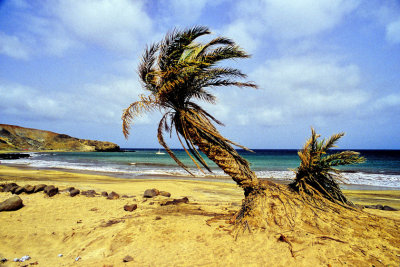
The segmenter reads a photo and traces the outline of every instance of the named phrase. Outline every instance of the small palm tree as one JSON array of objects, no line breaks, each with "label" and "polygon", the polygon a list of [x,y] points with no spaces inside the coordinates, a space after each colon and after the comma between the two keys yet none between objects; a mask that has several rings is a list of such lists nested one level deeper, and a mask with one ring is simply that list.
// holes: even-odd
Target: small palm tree
[{"label": "small palm tree", "polygon": [[311,136],[306,142],[302,150],[298,152],[301,161],[300,165],[296,170],[296,176],[294,181],[290,186],[301,194],[305,194],[313,196],[315,194],[323,196],[333,202],[344,205],[353,205],[343,194],[336,180],[341,180],[340,171],[334,167],[352,164],[361,163],[365,161],[365,158],[359,156],[359,152],[349,151],[345,151],[331,154],[327,154],[327,152],[330,148],[335,147],[336,142],[342,137],[344,136],[344,133],[334,134],[327,140],[318,141],[319,136],[315,131],[312,127],[312,132]]},{"label": "small palm tree", "polygon": [[227,59],[248,58],[249,56],[230,39],[222,37],[218,37],[204,44],[195,41],[198,37],[210,34],[210,29],[198,26],[181,31],[175,30],[170,33],[160,42],[152,45],[146,49],[139,67],[139,74],[143,87],[151,94],[147,96],[141,95],[140,100],[133,103],[123,112],[122,118],[124,136],[128,138],[130,126],[133,119],[145,111],[152,111],[158,109],[164,113],[158,127],[158,141],[175,161],[180,166],[190,173],[189,169],[175,156],[164,140],[164,132],[175,132],[182,146],[200,170],[201,164],[206,170],[211,171],[198,151],[199,150],[218,165],[226,173],[231,176],[238,185],[243,188],[246,196],[256,188],[258,188],[259,183],[254,173],[250,170],[248,162],[239,155],[231,145],[235,145],[247,149],[223,137],[212,123],[222,124],[193,100],[200,100],[214,104],[216,99],[207,89],[222,86],[232,86],[257,88],[255,84],[250,82],[239,82],[235,78],[243,78],[247,76],[238,69],[218,66],[219,62]]}]

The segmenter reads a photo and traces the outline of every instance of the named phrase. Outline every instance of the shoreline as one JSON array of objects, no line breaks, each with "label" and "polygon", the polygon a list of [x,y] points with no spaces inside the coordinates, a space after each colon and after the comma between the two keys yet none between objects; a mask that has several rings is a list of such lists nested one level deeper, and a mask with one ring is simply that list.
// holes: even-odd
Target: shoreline
[{"label": "shoreline", "polygon": [[[189,175],[163,174],[155,174],[131,175],[127,173],[121,172],[114,172],[100,171],[90,170],[70,169],[66,168],[42,167],[35,167],[27,165],[19,164],[12,164],[7,163],[3,164],[0,161],[0,166],[22,169],[33,170],[51,170],[63,172],[75,173],[79,174],[98,175],[105,176],[113,178],[117,178],[131,180],[189,180],[209,182],[216,182],[229,183],[234,184],[234,181],[228,176],[224,176],[218,175],[201,177],[203,176],[197,176],[193,177]],[[341,190],[349,190],[372,191],[400,191],[400,188],[394,187],[382,186],[359,184],[348,184],[340,183]],[[280,184],[288,184],[293,180],[286,178],[278,178],[271,177],[267,178],[259,178],[260,180],[264,180],[269,181]]]},{"label": "shoreline", "polygon": [[[135,183],[139,182],[144,183],[155,183],[160,182],[165,183],[184,182],[197,182],[207,184],[223,185],[229,187],[233,187],[240,191],[232,179],[223,177],[216,178],[186,177],[148,175],[148,176],[128,178],[119,177],[109,173],[96,172],[92,171],[47,168],[35,168],[27,166],[10,166],[0,165],[0,181],[4,180],[9,180],[14,177],[16,181],[20,180],[26,182],[38,180],[39,181],[69,182],[80,183],[85,183],[91,181],[102,181],[108,183]],[[344,193],[350,200],[356,204],[365,205],[370,205],[381,204],[391,206],[400,210],[400,190],[394,188],[390,188],[362,185],[346,185],[346,188],[342,189]],[[259,180],[265,180],[281,184],[288,184],[288,182],[280,179],[266,179],[264,178]],[[62,178],[54,178],[58,176]]]}]

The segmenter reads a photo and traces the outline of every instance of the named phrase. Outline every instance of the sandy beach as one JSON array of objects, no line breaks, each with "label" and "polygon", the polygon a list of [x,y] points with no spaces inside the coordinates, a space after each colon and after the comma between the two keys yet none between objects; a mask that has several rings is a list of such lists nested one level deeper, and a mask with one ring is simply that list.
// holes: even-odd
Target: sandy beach
[{"label": "sandy beach", "polygon": [[[371,209],[364,209],[357,220],[378,221],[382,224],[380,228],[373,224],[361,226],[349,218],[346,222],[348,227],[335,236],[318,233],[279,233],[262,230],[251,233],[246,232],[236,236],[229,232],[233,227],[228,220],[239,208],[243,197],[242,191],[233,184],[185,180],[132,180],[62,171],[22,169],[0,166],[0,183],[14,182],[20,185],[52,184],[60,188],[61,192],[50,198],[42,192],[34,194],[21,193],[24,206],[21,210],[0,213],[0,257],[9,259],[1,266],[29,266],[37,263],[37,266],[203,266],[391,266],[400,266],[400,211],[386,211]],[[363,205],[380,204],[400,208],[400,191],[357,191],[353,190],[344,192],[354,203]],[[70,197],[68,193],[61,191],[72,186],[82,190],[117,192],[121,197],[110,201],[103,196],[88,197],[81,195]],[[171,193],[171,197],[159,196],[152,198],[143,198],[143,191],[153,188]],[[172,199],[180,199],[186,196],[190,202],[173,205],[161,205]],[[19,258],[28,254],[32,259],[21,263],[11,262],[15,258]],[[131,212],[123,210],[126,204],[137,204],[137,209]],[[11,193],[0,192],[0,202],[11,197]],[[291,243],[280,242],[279,238],[280,234],[285,234]]]}]

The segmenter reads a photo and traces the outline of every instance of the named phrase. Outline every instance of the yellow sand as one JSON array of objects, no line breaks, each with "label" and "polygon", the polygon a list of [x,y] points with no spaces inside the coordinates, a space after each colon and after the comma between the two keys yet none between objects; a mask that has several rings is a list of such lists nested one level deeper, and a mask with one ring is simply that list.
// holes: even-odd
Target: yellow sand
[{"label": "yellow sand", "polygon": [[[102,176],[55,171],[22,169],[0,166],[0,182],[15,182],[21,185],[51,184],[63,189],[73,186],[81,190],[93,189],[99,192],[106,191],[135,197],[110,200],[100,196],[92,198],[80,195],[72,198],[64,192],[50,198],[41,193],[28,195],[24,193],[20,195],[25,205],[21,210],[10,212],[0,212],[0,257],[11,259],[28,255],[33,259],[23,263],[8,262],[4,266],[20,266],[37,262],[39,266],[237,266],[327,266],[356,265],[360,266],[383,265],[400,266],[400,249],[394,250],[386,245],[388,241],[378,237],[381,229],[367,229],[372,239],[359,240],[362,245],[377,249],[358,252],[350,243],[322,237],[311,244],[303,245],[301,239],[292,243],[294,255],[290,252],[288,243],[278,241],[279,236],[269,234],[263,231],[251,234],[247,233],[240,235],[237,239],[228,232],[231,226],[227,221],[229,215],[238,210],[243,196],[242,191],[233,184],[182,180],[130,180],[113,178]],[[399,208],[400,191],[353,191],[345,193],[357,204],[383,204],[375,200],[383,200],[384,204]],[[189,203],[169,206],[159,206],[168,198],[160,196],[146,201],[142,197],[144,190],[154,188],[172,193],[171,199],[176,198],[189,197]],[[364,209],[374,214],[392,219],[387,221],[400,225],[400,212]],[[132,212],[124,211],[123,205],[134,203],[138,204],[138,209]],[[348,234],[344,239],[358,241],[353,235],[350,217]],[[12,193],[0,193],[0,202],[10,197]],[[124,264],[123,258],[129,254],[134,260]],[[400,246],[400,240],[393,241]],[[74,260],[79,256],[79,261]]]}]

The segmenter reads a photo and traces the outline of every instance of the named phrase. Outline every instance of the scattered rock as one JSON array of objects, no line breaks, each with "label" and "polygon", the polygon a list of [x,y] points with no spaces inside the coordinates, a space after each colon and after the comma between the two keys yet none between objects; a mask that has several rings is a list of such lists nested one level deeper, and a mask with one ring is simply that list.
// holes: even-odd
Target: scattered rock
[{"label": "scattered rock", "polygon": [[121,198],[134,198],[132,196],[124,195],[122,195]]},{"label": "scattered rock", "polygon": [[15,189],[13,193],[17,195],[21,194],[21,193],[25,192],[25,191],[24,187],[20,186],[19,187]]},{"label": "scattered rock", "polygon": [[80,194],[80,190],[78,189],[71,189],[73,190],[69,191],[70,192],[70,196],[73,197],[79,194]]},{"label": "scattered rock", "polygon": [[168,192],[164,191],[160,191],[159,194],[162,196],[166,197],[170,197],[172,195]]},{"label": "scattered rock", "polygon": [[59,190],[58,188],[52,185],[48,185],[50,186],[46,186],[44,189],[44,193],[48,195],[50,197],[54,196],[54,195],[58,194]]},{"label": "scattered rock", "polygon": [[6,258],[2,258],[1,260],[0,258],[0,262],[3,263],[7,262],[9,260]]},{"label": "scattered rock", "polygon": [[161,220],[162,219],[161,216],[157,216],[156,215],[155,220]]},{"label": "scattered rock", "polygon": [[40,185],[36,185],[34,188],[34,193],[40,192],[45,190],[43,189],[48,185],[42,184],[38,184]]},{"label": "scattered rock", "polygon": [[15,183],[8,183],[10,184],[5,184],[3,187],[3,192],[9,192],[13,193],[19,186]]},{"label": "scattered rock", "polygon": [[34,193],[34,191],[35,187],[31,185],[25,185],[24,188],[24,192],[28,194]]},{"label": "scattered rock", "polygon": [[75,258],[75,261],[78,261],[82,258],[79,256]]},{"label": "scattered rock", "polygon": [[129,256],[124,257],[123,262],[129,262],[134,260],[133,257],[132,257],[128,255]]},{"label": "scattered rock", "polygon": [[382,210],[391,211],[398,211],[398,209],[385,205],[385,207],[384,205]]},{"label": "scattered rock", "polygon": [[64,191],[69,192],[70,192],[76,188],[74,187],[69,187]]},{"label": "scattered rock", "polygon": [[81,194],[86,196],[89,197],[95,197],[95,195],[97,195],[96,191],[94,190],[89,190],[85,191],[82,191]]},{"label": "scattered rock", "polygon": [[23,207],[23,203],[22,199],[18,196],[14,196],[0,203],[0,212],[3,211],[14,211],[19,209]]},{"label": "scattered rock", "polygon": [[107,199],[113,200],[114,199],[118,199],[120,197],[118,193],[117,195],[117,193],[113,191],[109,194],[108,195]]},{"label": "scattered rock", "polygon": [[154,188],[153,189],[149,189],[145,190],[143,197],[147,198],[151,198],[156,196],[159,195],[160,191]]},{"label": "scattered rock", "polygon": [[132,212],[132,211],[137,209],[137,204],[133,204],[131,205],[126,205],[124,206],[124,210],[127,211]]},{"label": "scattered rock", "polygon": [[106,197],[108,197],[108,193],[105,191],[104,190],[101,194],[101,196]]},{"label": "scattered rock", "polygon": [[376,209],[380,210],[391,211],[397,211],[398,209],[385,205],[385,206],[379,204],[377,205],[365,205],[364,208]]},{"label": "scattered rock", "polygon": [[63,257],[63,254],[58,254],[58,257]]},{"label": "scattered rock", "polygon": [[181,203],[188,203],[189,201],[187,197],[183,197],[182,199],[174,199],[171,201],[167,201],[163,203],[159,204],[162,206],[171,205],[175,205]]}]

